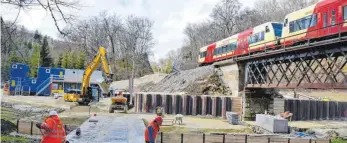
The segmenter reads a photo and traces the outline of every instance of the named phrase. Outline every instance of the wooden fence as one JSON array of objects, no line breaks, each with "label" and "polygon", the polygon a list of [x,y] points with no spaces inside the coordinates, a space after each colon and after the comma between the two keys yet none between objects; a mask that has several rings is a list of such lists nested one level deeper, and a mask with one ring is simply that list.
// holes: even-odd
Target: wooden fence
[{"label": "wooden fence", "polygon": [[284,138],[279,136],[269,135],[256,135],[234,134],[181,134],[167,133],[159,132],[161,133],[157,136],[156,143],[331,143],[331,139],[310,139],[290,138]]},{"label": "wooden fence", "polygon": [[[36,124],[35,122],[31,121],[21,120],[17,120],[17,133],[23,134],[34,135],[40,135],[42,134],[40,130],[40,129],[37,128],[35,124]],[[64,130],[65,128],[66,134],[67,134],[79,127],[76,125],[64,125]]]},{"label": "wooden fence", "polygon": [[281,112],[289,111],[294,114],[293,115],[292,120],[294,121],[307,120],[343,120],[347,118],[347,102],[328,101],[308,100],[286,99],[285,100],[281,99],[275,99],[274,106],[275,112],[283,111]]}]

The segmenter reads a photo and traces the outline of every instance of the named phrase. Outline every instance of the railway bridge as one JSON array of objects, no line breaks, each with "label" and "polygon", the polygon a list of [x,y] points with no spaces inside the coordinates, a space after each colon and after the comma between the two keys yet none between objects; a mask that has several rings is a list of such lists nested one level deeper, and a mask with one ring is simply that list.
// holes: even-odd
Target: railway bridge
[{"label": "railway bridge", "polygon": [[[141,112],[155,112],[147,107],[153,108],[160,105],[164,105],[171,114],[204,115],[210,114],[216,116],[226,117],[225,113],[229,111],[239,112],[244,117],[248,116],[251,118],[255,116],[255,113],[261,113],[265,110],[271,109],[274,110],[273,104],[276,93],[276,89],[347,89],[347,35],[339,31],[331,35],[326,39],[313,39],[307,38],[301,41],[296,41],[288,40],[299,44],[292,46],[286,46],[294,44],[285,42],[286,44],[275,47],[264,44],[264,48],[259,52],[240,57],[235,57],[226,60],[215,62],[214,67],[221,72],[225,83],[232,91],[232,95],[224,97],[204,96],[186,96],[176,95],[173,97],[163,97],[158,99],[159,96],[166,96],[158,94],[152,97],[142,93],[137,96],[137,106],[136,111]],[[331,26],[306,33],[308,35],[313,32],[326,31],[336,27]],[[347,109],[344,105],[343,107],[336,107],[343,111]],[[280,40],[290,39],[293,37],[285,37]]]}]

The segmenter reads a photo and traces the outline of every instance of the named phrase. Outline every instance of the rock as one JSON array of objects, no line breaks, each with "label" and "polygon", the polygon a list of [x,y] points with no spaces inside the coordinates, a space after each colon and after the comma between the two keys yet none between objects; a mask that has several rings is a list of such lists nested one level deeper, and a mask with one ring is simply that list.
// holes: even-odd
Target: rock
[{"label": "rock", "polygon": [[332,138],[339,137],[339,134],[334,130],[330,130],[326,132],[327,138]]},{"label": "rock", "polygon": [[185,92],[189,94],[194,94],[198,95],[205,94],[215,95],[222,94],[226,95],[226,94],[228,90],[223,84],[218,74],[213,66],[205,66],[203,67],[199,67],[194,69],[176,72],[171,73],[167,75],[159,82],[155,84],[150,84],[141,86],[141,91],[148,92],[159,92],[174,93]]}]

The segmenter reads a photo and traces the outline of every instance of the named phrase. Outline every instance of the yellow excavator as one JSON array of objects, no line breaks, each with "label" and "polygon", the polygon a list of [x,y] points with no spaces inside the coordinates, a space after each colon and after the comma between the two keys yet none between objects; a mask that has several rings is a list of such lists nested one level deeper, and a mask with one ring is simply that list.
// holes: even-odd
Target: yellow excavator
[{"label": "yellow excavator", "polygon": [[[94,100],[92,93],[92,87],[90,87],[90,79],[92,74],[96,69],[101,61],[104,71],[106,74],[106,83],[109,84],[112,82],[112,77],[113,75],[110,67],[108,63],[106,54],[106,50],[104,47],[100,47],[98,52],[96,56],[94,56],[93,60],[88,64],[85,70],[82,81],[81,91],[79,92],[72,93],[66,94],[64,96],[64,100],[67,101],[76,101],[81,105],[87,105],[92,101]],[[126,99],[125,96],[122,100],[123,101],[122,104],[126,105],[127,101]],[[125,98],[125,102],[124,99]]]}]

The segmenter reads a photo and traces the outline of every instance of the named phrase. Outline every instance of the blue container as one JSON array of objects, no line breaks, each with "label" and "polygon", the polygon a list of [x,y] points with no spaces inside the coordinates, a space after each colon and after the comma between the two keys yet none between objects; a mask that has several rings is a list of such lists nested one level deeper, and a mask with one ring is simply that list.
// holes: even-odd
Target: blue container
[{"label": "blue container", "polygon": [[11,63],[10,74],[10,78],[15,77],[19,77],[24,78],[29,77],[29,69],[30,69],[28,65],[20,63],[13,63],[12,65]]}]

